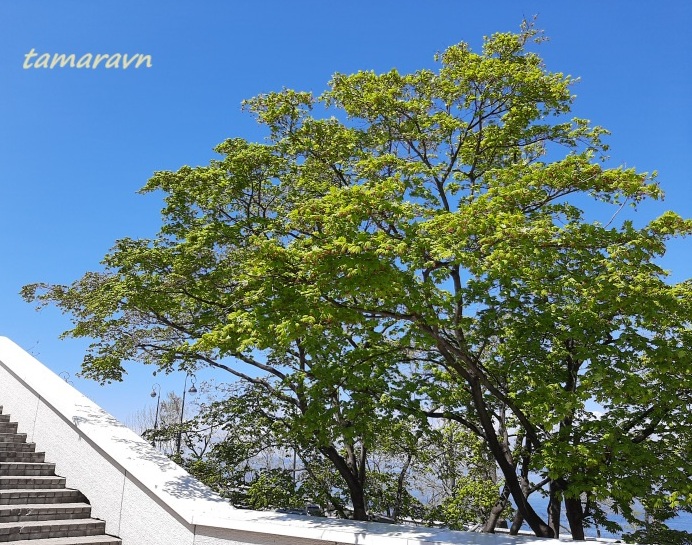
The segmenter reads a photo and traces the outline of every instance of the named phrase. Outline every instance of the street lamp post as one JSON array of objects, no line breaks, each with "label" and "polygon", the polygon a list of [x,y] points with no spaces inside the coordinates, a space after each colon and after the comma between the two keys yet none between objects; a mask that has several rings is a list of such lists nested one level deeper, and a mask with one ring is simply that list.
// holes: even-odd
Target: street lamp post
[{"label": "street lamp post", "polygon": [[152,446],[156,448],[156,434],[158,427],[158,422],[160,402],[160,385],[157,383],[152,386],[152,391],[150,395],[152,398],[156,397],[157,399],[154,427],[154,436],[152,440]]},{"label": "street lamp post", "polygon": [[[186,375],[185,380],[182,399],[181,408],[179,427],[176,443],[176,454],[179,460],[181,453],[182,427],[184,416],[185,397],[187,392],[194,394],[198,392],[195,386],[195,380],[194,375],[188,372]],[[187,381],[188,377],[191,377],[192,384],[188,391],[187,387]]]}]

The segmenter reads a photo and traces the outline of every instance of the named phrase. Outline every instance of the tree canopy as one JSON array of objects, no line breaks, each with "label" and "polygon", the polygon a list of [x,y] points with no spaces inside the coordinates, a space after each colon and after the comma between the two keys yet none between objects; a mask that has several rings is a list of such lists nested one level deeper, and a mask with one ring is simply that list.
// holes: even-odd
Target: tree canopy
[{"label": "tree canopy", "polygon": [[[607,132],[584,119],[570,118],[573,78],[549,71],[531,47],[542,35],[527,24],[518,34],[502,33],[486,38],[480,54],[462,42],[437,55],[438,71],[336,74],[321,96],[287,89],[249,99],[244,105],[268,131],[263,144],[233,137],[215,148],[221,157],[203,166],[156,173],[142,190],[166,195],[161,231],[153,239],[120,239],[105,258],[102,271],[89,272],[70,286],[35,284],[23,288],[26,300],[56,305],[72,315],[75,326],[65,335],[95,339],[84,359],[83,375],[103,381],[122,379],[124,361],[140,361],[166,370],[211,365],[254,383],[295,408],[307,438],[337,451],[332,460],[358,481],[358,462],[341,448],[356,437],[366,451],[387,423],[400,416],[453,419],[475,434],[490,450],[520,516],[538,536],[556,536],[563,502],[573,537],[580,538],[589,521],[605,522],[602,501],[634,521],[634,502],[677,510],[692,506],[692,434],[691,281],[672,284],[658,262],[669,238],[690,234],[692,222],[669,211],[645,224],[621,210],[664,195],[653,175],[607,164],[602,138]],[[531,505],[530,491],[548,484],[551,516],[545,522]]]}]

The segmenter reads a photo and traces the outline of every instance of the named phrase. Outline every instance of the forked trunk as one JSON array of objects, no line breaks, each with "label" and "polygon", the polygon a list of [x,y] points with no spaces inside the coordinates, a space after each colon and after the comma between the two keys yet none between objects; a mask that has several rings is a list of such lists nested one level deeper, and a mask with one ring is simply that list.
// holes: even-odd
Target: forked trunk
[{"label": "forked trunk", "polygon": [[478,380],[471,380],[469,383],[474,403],[481,425],[486,436],[487,444],[502,472],[505,479],[506,486],[510,489],[510,493],[519,511],[528,525],[537,537],[553,537],[553,530],[541,518],[529,503],[516,472],[516,467],[511,461],[511,455],[500,443],[492,419],[487,408],[483,393],[483,388]]},{"label": "forked trunk", "polygon": [[367,521],[368,519],[366,508],[364,488],[363,483],[365,475],[361,472],[355,475],[344,458],[339,453],[334,446],[320,448],[320,450],[333,464],[346,482],[353,507],[353,520]]}]

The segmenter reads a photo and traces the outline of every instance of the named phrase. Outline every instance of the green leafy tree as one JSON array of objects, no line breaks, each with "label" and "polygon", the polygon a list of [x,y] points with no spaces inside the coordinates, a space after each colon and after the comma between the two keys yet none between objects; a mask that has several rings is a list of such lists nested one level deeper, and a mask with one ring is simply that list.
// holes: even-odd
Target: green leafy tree
[{"label": "green leafy tree", "polygon": [[266,452],[274,452],[279,446],[259,414],[254,411],[257,400],[242,384],[220,385],[204,383],[199,387],[200,393],[206,393],[204,401],[200,402],[198,396],[194,403],[188,404],[191,409],[190,415],[181,423],[177,422],[159,427],[158,434],[164,437],[176,437],[181,430],[185,446],[179,459],[173,450],[169,454],[189,472],[222,495],[229,498],[234,505],[247,506],[247,492],[246,487],[248,474],[257,473],[257,464],[249,466]]},{"label": "green leafy tree", "polygon": [[[70,287],[52,286],[42,298],[59,298],[82,318],[71,334],[95,337],[104,334],[109,338],[94,343],[84,360],[83,375],[103,381],[122,380],[125,362],[132,359],[155,365],[161,370],[193,371],[199,366],[209,366],[226,372],[255,387],[255,411],[275,420],[275,431],[293,436],[303,450],[317,449],[321,457],[333,466],[347,485],[355,519],[368,520],[366,499],[367,455],[392,418],[392,412],[375,404],[396,378],[398,363],[409,359],[399,346],[387,342],[389,333],[367,320],[351,325],[334,324],[319,330],[311,320],[292,323],[277,309],[265,316],[254,316],[260,323],[238,318],[253,305],[242,288],[243,279],[238,276],[238,263],[252,254],[246,223],[257,222],[256,211],[274,201],[277,195],[250,192],[245,200],[245,185],[264,172],[258,167],[226,194],[209,185],[212,195],[190,178],[185,168],[179,175],[188,180],[167,197],[166,222],[156,240],[120,240],[105,260],[106,272],[89,273]],[[196,426],[162,428],[157,435],[183,433],[190,449],[199,436]],[[291,271],[277,271],[271,277],[272,289],[288,293],[285,276]],[[223,333],[219,327],[230,320],[243,331]],[[208,198],[223,200],[222,204],[196,202]],[[229,164],[222,168],[237,173],[238,165]],[[29,298],[39,285],[25,289]],[[220,334],[224,339],[223,347],[215,344]],[[223,242],[215,236],[228,236]]]},{"label": "green leafy tree", "polygon": [[259,474],[250,484],[247,492],[250,506],[255,509],[264,509],[270,507],[285,507],[289,508],[304,507],[304,501],[298,492],[297,485],[290,472],[280,469],[261,471]]},{"label": "green leafy tree", "polygon": [[627,543],[647,544],[658,545],[662,544],[671,545],[692,545],[692,533],[684,531],[671,529],[661,522],[647,524],[641,529],[623,536]]},{"label": "green leafy tree", "polygon": [[[289,90],[258,96],[245,105],[269,131],[266,144],[230,139],[216,149],[224,157],[208,166],[155,174],[144,190],[166,192],[163,227],[156,240],[120,240],[104,260],[105,272],[88,273],[71,286],[32,285],[23,289],[26,299],[55,304],[73,315],[75,326],[67,335],[96,338],[84,361],[83,374],[102,380],[121,380],[124,360],[139,360],[165,369],[212,365],[258,385],[295,409],[298,423],[347,481],[358,517],[365,517],[365,459],[378,433],[397,410],[424,413],[441,406],[487,444],[520,515],[538,536],[556,536],[560,527],[542,520],[531,505],[522,467],[548,479],[555,510],[563,503],[573,537],[580,540],[597,504],[606,500],[630,519],[634,501],[643,498],[677,507],[691,504],[692,460],[680,445],[689,445],[692,415],[691,332],[692,282],[671,285],[657,262],[669,237],[690,234],[692,223],[669,211],[639,227],[619,209],[663,196],[652,177],[626,168],[608,168],[600,159],[604,130],[568,116],[573,98],[570,77],[548,71],[529,45],[541,35],[526,24],[519,34],[501,33],[487,38],[480,54],[461,43],[438,55],[439,71],[336,74],[322,96]],[[445,376],[444,386],[426,406],[428,388],[398,372],[408,359]],[[233,359],[269,373],[273,380],[257,379],[228,362]],[[521,439],[508,449],[506,420]],[[339,451],[356,440],[362,448]]]},{"label": "green leafy tree", "polygon": [[[436,362],[463,393],[467,404],[455,408],[490,448],[522,517],[538,535],[555,536],[560,526],[550,526],[535,513],[517,472],[518,465],[499,432],[497,406],[502,404],[525,436],[530,468],[550,480],[556,507],[563,500],[573,537],[581,539],[594,503],[609,498],[628,517],[634,499],[655,495],[673,502],[689,502],[690,462],[675,446],[686,433],[690,401],[689,350],[690,284],[669,285],[655,260],[663,254],[668,237],[690,233],[690,223],[669,212],[638,229],[628,220],[588,221],[580,205],[587,199],[616,209],[662,195],[652,178],[628,169],[608,169],[596,160],[603,131],[579,119],[564,121],[572,100],[569,78],[547,72],[537,56],[524,48],[533,32],[529,29],[519,35],[497,35],[487,40],[482,56],[461,45],[442,53],[440,72],[337,75],[321,99],[290,91],[258,97],[248,105],[268,127],[281,156],[289,156],[294,169],[281,183],[297,192],[283,227],[292,237],[291,241],[256,241],[265,271],[294,267],[296,293],[314,297],[312,316],[340,321],[377,320],[385,327],[399,327],[402,338],[439,355]],[[309,112],[319,102],[344,111],[349,120],[314,119]],[[261,281],[253,288],[266,294]]]},{"label": "green leafy tree", "polygon": [[666,526],[665,521],[670,519],[685,511],[687,514],[692,513],[692,509],[689,507],[682,509],[668,505],[663,505],[659,502],[655,502],[643,504],[645,512],[643,519],[634,525],[635,530],[624,534],[623,538],[626,543],[651,544],[682,545],[692,545],[692,532],[673,529]]},{"label": "green leafy tree", "polygon": [[[292,427],[298,424],[291,407],[280,403],[258,385],[240,383],[216,387],[215,399],[210,403],[196,403],[197,414],[182,423],[186,445],[181,462],[187,470],[237,505],[258,508],[300,508],[316,503],[324,510],[333,510],[343,517],[347,516],[350,493],[347,484],[316,445],[302,436],[303,427],[297,435]],[[400,445],[414,434],[407,429],[406,421],[398,421],[378,436],[378,446],[367,454],[367,480],[365,486],[366,509],[369,516],[381,514],[394,520],[409,516],[416,507],[420,513],[420,506],[407,490],[405,475],[416,452],[411,448],[404,453]],[[159,428],[157,435],[164,437],[174,436],[181,429],[178,422]],[[347,455],[348,448],[361,449],[359,444],[345,445],[338,444],[338,448]],[[292,466],[285,463],[286,453],[293,454]],[[248,484],[247,475],[253,475]],[[208,389],[202,384],[200,390]]]},{"label": "green leafy tree", "polygon": [[462,476],[457,481],[453,494],[442,503],[439,510],[443,523],[453,529],[463,529],[484,524],[490,515],[490,511],[495,503],[499,493],[497,483],[468,476]]},{"label": "green leafy tree", "polygon": [[415,494],[423,499],[425,510],[423,517],[428,523],[441,523],[454,529],[483,526],[490,526],[494,529],[500,521],[511,517],[512,511],[506,497],[501,503],[496,516],[492,516],[495,505],[499,502],[503,484],[497,473],[497,466],[486,445],[477,435],[453,420],[443,420],[441,424],[428,429],[414,463],[413,477]]}]

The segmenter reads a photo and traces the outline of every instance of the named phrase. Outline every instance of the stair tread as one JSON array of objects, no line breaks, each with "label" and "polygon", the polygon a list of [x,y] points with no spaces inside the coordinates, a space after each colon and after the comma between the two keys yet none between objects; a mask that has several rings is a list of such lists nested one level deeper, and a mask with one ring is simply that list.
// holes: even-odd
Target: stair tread
[{"label": "stair tread", "polygon": [[19,464],[24,465],[50,466],[54,466],[55,464],[54,463],[46,462],[25,462],[5,461],[0,461],[0,468],[4,465],[15,465]]},{"label": "stair tread", "polygon": [[[21,460],[5,460],[4,462],[0,462],[0,470],[4,467],[23,466],[23,469],[37,469],[51,467],[49,468],[54,468],[56,465],[49,462],[25,462]],[[34,467],[25,467],[27,466],[36,466]]]},{"label": "stair tread", "polygon": [[0,494],[5,494],[15,492],[19,492],[24,493],[28,492],[37,493],[60,493],[64,492],[73,493],[77,492],[79,490],[67,487],[57,489],[53,488],[35,488],[31,489],[21,488],[4,488],[0,489]]},{"label": "stair tread", "polygon": [[83,544],[92,545],[121,545],[121,539],[105,534],[103,535],[85,536],[36,539],[30,540],[30,545],[79,545]]},{"label": "stair tread", "polygon": [[0,512],[8,510],[38,510],[45,509],[57,510],[80,509],[92,507],[87,503],[83,502],[74,502],[70,503],[42,503],[12,504],[0,505]]},{"label": "stair tread", "polygon": [[0,480],[4,480],[19,479],[21,478],[34,480],[41,479],[52,479],[50,480],[62,479],[64,480],[65,478],[60,476],[54,475],[0,475]]},{"label": "stair tread", "polygon": [[85,518],[81,519],[48,520],[32,521],[6,522],[4,523],[0,522],[0,534],[2,530],[19,526],[23,528],[30,527],[62,526],[74,526],[89,525],[104,524],[103,520],[92,518]]},{"label": "stair tread", "polygon": [[19,485],[12,488],[21,488],[22,484],[34,486],[38,484],[43,484],[47,485],[46,488],[50,488],[52,484],[57,486],[64,485],[66,481],[64,477],[62,477],[51,475],[0,475],[0,489],[5,489],[12,485]]},{"label": "stair tread", "polygon": [[63,503],[74,497],[74,501],[83,501],[84,497],[79,490],[64,487],[58,488],[28,488],[14,488],[0,489],[0,504],[7,505],[28,503],[30,501],[33,503],[41,502],[50,503]]}]

